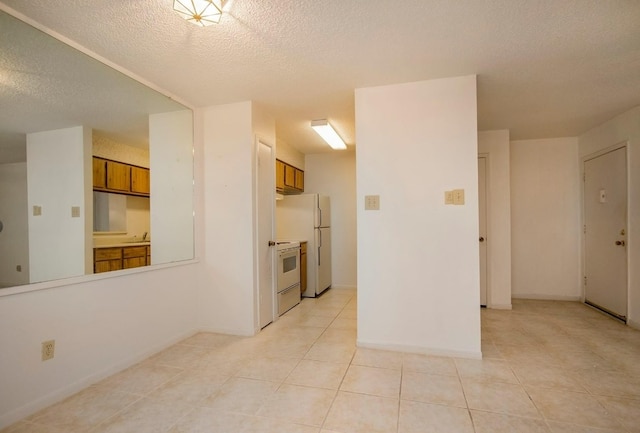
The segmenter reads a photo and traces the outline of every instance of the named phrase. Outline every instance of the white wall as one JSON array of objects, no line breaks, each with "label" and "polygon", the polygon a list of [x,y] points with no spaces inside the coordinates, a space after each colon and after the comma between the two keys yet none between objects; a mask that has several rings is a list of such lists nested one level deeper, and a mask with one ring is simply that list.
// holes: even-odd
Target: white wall
[{"label": "white wall", "polygon": [[191,259],[194,257],[194,221],[193,217],[194,199],[193,170],[193,115],[190,110],[149,115],[150,179],[151,189],[150,198],[151,218],[150,216],[151,254],[152,264]]},{"label": "white wall", "polygon": [[[0,164],[0,220],[4,227],[0,234],[0,287],[8,287],[17,285],[28,284],[29,278],[28,226],[27,221],[27,178],[26,163],[21,163]],[[21,271],[17,271],[17,265],[21,266]]]},{"label": "white wall", "polygon": [[[479,291],[477,131],[476,76],[461,77],[356,90],[358,268],[358,345],[363,346],[472,357],[481,357]],[[462,206],[444,205],[444,191],[459,188],[465,189],[466,204]],[[364,211],[364,195],[380,195],[380,211]]]},{"label": "white wall", "polygon": [[357,235],[356,198],[356,151],[335,151],[328,153],[307,155],[305,162],[305,193],[320,193],[331,197],[332,229],[332,288],[355,288],[357,284]]},{"label": "white wall", "polygon": [[[281,139],[278,139],[276,143],[276,158],[289,164],[301,170],[306,170],[305,165],[305,155],[300,152]],[[305,177],[305,188],[306,186],[306,175]]]},{"label": "white wall", "polygon": [[199,304],[199,314],[202,329],[241,335],[253,335],[256,331],[256,294],[257,282],[255,271],[254,255],[256,244],[254,210],[255,202],[255,146],[256,134],[268,143],[275,143],[275,122],[251,101],[210,107],[201,110],[203,140],[204,144],[204,189],[206,193],[204,209],[205,228],[204,245],[204,261]]},{"label": "white wall", "polygon": [[511,196],[512,236],[512,296],[518,298],[572,300],[580,300],[582,292],[580,281],[580,187],[577,138],[558,138],[554,139],[511,141]]},{"label": "white wall", "polygon": [[[136,236],[140,239],[146,231],[150,239],[150,199],[146,197],[126,196],[126,218],[127,236]],[[192,256],[194,255],[192,247],[189,250]],[[192,226],[190,230],[194,230]]]},{"label": "white wall", "polygon": [[628,284],[629,288],[628,323],[636,328],[640,328],[640,106],[639,106],[587,132],[579,137],[579,154],[580,158],[623,142],[627,142],[628,180],[628,241],[627,245],[628,259]]},{"label": "white wall", "polygon": [[498,131],[484,131],[478,133],[478,152],[487,158],[487,183],[488,187],[487,202],[488,206],[487,247],[488,266],[487,273],[487,308],[511,309],[511,213],[510,190],[510,146],[508,129]]},{"label": "white wall", "polygon": [[[196,326],[195,265],[191,264],[87,282],[66,285],[0,297],[0,390],[0,429],[44,407],[136,362],[193,333]],[[41,342],[55,338],[56,347],[54,360],[41,362]]]},{"label": "white wall", "polygon": [[[92,238],[93,216],[91,170],[91,130],[80,126],[71,128],[27,134],[27,170],[30,282],[38,282],[83,275],[92,271]],[[32,212],[33,206],[41,206],[41,216],[34,216]],[[72,207],[80,207],[80,217],[72,217]]]}]

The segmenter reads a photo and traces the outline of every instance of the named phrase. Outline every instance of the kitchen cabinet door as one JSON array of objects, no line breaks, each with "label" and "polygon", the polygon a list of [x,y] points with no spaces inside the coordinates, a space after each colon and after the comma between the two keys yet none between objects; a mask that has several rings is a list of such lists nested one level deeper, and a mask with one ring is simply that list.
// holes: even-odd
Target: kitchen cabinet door
[{"label": "kitchen cabinet door", "polygon": [[107,161],[103,159],[97,158],[93,158],[93,188],[106,188],[106,184],[107,172],[106,165]]},{"label": "kitchen cabinet door", "polygon": [[295,169],[295,187],[296,189],[302,191],[300,192],[304,192],[304,171],[297,169]]},{"label": "kitchen cabinet door", "polygon": [[285,186],[285,163],[279,160],[276,160],[276,190],[279,191],[283,191]]},{"label": "kitchen cabinet door", "polygon": [[130,186],[131,166],[113,161],[107,161],[107,188],[113,190],[129,192],[130,190]]},{"label": "kitchen cabinet door", "polygon": [[133,166],[131,168],[131,192],[145,194],[150,194],[150,170],[145,168]]},{"label": "kitchen cabinet door", "polygon": [[286,187],[296,188],[295,187],[295,168],[289,165],[285,165],[285,174],[284,183]]}]

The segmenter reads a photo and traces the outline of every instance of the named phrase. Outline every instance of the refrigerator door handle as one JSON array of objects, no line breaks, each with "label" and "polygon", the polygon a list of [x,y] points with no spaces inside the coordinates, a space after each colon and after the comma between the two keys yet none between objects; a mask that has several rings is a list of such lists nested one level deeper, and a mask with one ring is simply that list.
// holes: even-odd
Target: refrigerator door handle
[{"label": "refrigerator door handle", "polygon": [[317,254],[318,260],[318,266],[322,265],[321,264],[321,256],[320,252],[322,245],[322,231],[319,229],[317,229],[318,237],[319,237],[318,244],[318,250]]}]

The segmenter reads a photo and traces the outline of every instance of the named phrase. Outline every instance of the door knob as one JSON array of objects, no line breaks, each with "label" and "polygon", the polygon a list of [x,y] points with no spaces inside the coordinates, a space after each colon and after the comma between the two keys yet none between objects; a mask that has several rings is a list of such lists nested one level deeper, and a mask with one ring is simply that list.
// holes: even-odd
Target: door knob
[{"label": "door knob", "polygon": [[621,240],[617,241],[614,243],[618,246],[625,246],[626,244],[624,240],[620,241]]},{"label": "door knob", "polygon": [[270,246],[274,246],[277,244],[273,241],[269,241],[268,244]]},{"label": "door knob", "polygon": [[480,242],[484,242],[485,240],[485,238],[481,236],[479,239]]}]

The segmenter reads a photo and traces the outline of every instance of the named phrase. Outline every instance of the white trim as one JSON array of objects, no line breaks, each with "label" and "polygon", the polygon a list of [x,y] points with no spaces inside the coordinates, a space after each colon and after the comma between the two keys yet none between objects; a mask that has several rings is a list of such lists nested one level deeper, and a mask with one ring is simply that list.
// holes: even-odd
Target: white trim
[{"label": "white trim", "polygon": [[427,355],[450,357],[473,359],[482,359],[482,351],[474,352],[450,350],[442,349],[391,343],[386,343],[370,342],[361,340],[357,340],[356,345],[357,347],[408,353],[422,354]]},{"label": "white trim", "polygon": [[196,330],[191,330],[175,337],[153,348],[137,354],[124,361],[115,364],[101,371],[97,372],[55,391],[41,397],[9,412],[5,413],[0,416],[0,429],[19,421],[35,413],[40,410],[52,405],[83,390],[99,381],[122,371],[164,350],[177,343],[200,332]]},{"label": "white trim", "polygon": [[256,331],[254,330],[248,331],[243,329],[216,327],[203,327],[199,328],[198,332],[211,333],[221,334],[235,336],[248,337],[252,337],[258,334],[260,330]]},{"label": "white trim", "polygon": [[632,328],[638,330],[640,330],[640,322],[637,322],[633,320],[627,318],[627,325]]}]

